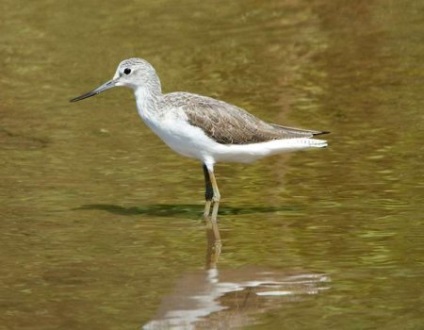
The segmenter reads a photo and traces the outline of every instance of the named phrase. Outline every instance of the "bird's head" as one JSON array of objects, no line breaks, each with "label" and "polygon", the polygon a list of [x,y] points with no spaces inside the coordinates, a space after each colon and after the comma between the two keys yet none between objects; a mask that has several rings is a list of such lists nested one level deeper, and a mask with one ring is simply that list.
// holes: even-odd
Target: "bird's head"
[{"label": "bird's head", "polygon": [[151,64],[144,60],[139,58],[130,58],[123,61],[119,64],[113,79],[105,83],[93,90],[70,100],[70,102],[76,102],[98,94],[114,87],[122,86],[131,88],[135,90],[140,87],[144,87],[148,89],[152,89],[159,87],[160,91],[160,83],[155,70]]}]

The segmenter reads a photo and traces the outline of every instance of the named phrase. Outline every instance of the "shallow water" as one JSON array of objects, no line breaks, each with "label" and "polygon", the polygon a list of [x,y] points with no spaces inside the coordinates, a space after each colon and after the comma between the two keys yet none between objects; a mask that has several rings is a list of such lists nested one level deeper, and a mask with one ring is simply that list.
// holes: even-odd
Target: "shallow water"
[{"label": "shallow water", "polygon": [[[423,73],[424,40],[423,5],[417,1],[258,1],[206,2],[139,1],[125,2],[40,1],[28,3],[5,0],[1,3],[0,20],[1,87],[0,154],[1,167],[0,208],[1,255],[0,329],[108,329],[173,328],[326,329],[421,329],[424,323],[422,294],[424,218],[421,211],[424,197],[423,175],[424,102]],[[203,203],[203,178],[200,164],[174,154],[140,122],[130,90],[117,89],[73,105],[67,101],[111,78],[120,59],[133,56],[146,57],[157,69],[165,91],[185,90],[220,98],[243,107],[261,118],[286,125],[331,131],[330,148],[274,157],[250,165],[220,164],[215,169],[223,198],[219,220],[223,246],[219,260],[207,246],[210,234],[201,219]]]}]

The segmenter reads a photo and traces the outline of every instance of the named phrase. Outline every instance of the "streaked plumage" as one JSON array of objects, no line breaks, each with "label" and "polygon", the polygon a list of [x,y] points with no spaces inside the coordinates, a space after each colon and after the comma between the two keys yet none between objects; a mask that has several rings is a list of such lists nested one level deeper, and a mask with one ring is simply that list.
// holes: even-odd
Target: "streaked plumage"
[{"label": "streaked plumage", "polygon": [[177,92],[166,94],[162,94],[160,81],[153,67],[145,60],[133,58],[121,62],[118,67],[113,79],[92,91],[71,100],[73,102],[84,99],[116,86],[124,86],[132,88],[135,94],[139,114],[146,124],[173,150],[185,156],[199,159],[203,165],[206,187],[206,204],[204,214],[205,218],[209,216],[212,202],[213,206],[211,220],[216,221],[219,204],[220,196],[213,171],[214,164],[221,161],[228,162],[249,162],[273,154],[314,147],[327,147],[326,141],[312,138],[316,135],[328,133],[324,131],[316,131],[287,127],[265,122],[238,107],[225,102],[208,97],[185,92]]},{"label": "streaked plumage", "polygon": [[201,128],[207,136],[222,144],[246,144],[262,142],[273,140],[295,138],[309,138],[326,132],[322,132],[286,127],[274,124],[270,124],[263,121],[244,110],[231,104],[208,97],[203,96],[190,93],[177,92],[164,95],[164,103],[171,108],[182,108],[186,115],[190,124]]}]

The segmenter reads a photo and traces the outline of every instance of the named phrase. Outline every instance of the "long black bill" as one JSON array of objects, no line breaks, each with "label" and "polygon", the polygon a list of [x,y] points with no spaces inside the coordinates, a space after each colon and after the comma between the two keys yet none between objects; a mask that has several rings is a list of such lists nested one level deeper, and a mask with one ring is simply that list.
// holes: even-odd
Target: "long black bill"
[{"label": "long black bill", "polygon": [[79,96],[74,98],[69,101],[71,102],[75,102],[94,96],[100,93],[116,86],[116,79],[109,81],[97,88],[91,91]]}]

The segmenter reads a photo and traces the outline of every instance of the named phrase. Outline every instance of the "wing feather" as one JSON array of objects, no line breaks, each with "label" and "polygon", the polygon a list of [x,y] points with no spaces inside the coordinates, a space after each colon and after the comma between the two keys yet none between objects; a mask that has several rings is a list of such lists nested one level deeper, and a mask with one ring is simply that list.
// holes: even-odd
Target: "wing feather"
[{"label": "wing feather", "polygon": [[167,105],[174,107],[183,109],[190,123],[195,126],[200,127],[205,133],[208,136],[222,144],[247,144],[263,142],[273,140],[306,137],[311,137],[318,134],[323,134],[323,132],[300,129],[282,126],[265,122],[236,106],[212,98],[189,93],[177,92],[164,95],[164,100]]}]

